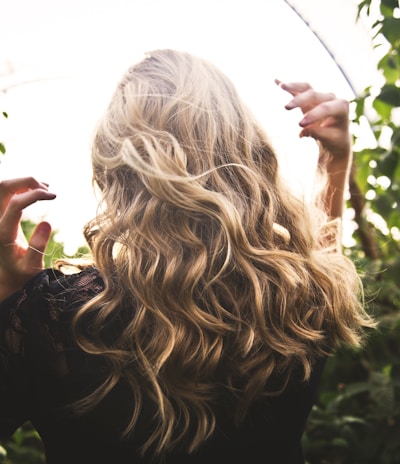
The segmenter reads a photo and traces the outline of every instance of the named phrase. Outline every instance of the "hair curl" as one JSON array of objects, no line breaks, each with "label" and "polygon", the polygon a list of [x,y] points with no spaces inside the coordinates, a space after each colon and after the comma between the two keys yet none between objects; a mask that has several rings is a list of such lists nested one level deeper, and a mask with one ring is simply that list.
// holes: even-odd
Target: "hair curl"
[{"label": "hair curl", "polygon": [[[363,326],[373,325],[360,302],[361,286],[354,264],[333,247],[330,240],[321,239],[329,221],[318,208],[313,210],[284,186],[279,177],[277,158],[264,132],[240,99],[230,81],[212,64],[183,52],[160,50],[149,53],[144,60],[129,69],[117,89],[95,135],[92,153],[94,181],[102,197],[97,217],[86,226],[85,233],[92,250],[94,261],[105,281],[105,290],[83,306],[76,316],[74,328],[80,347],[88,353],[104,356],[111,365],[109,377],[98,389],[76,404],[81,411],[100,401],[122,376],[128,381],[135,396],[135,408],[125,434],[133,430],[140,414],[144,399],[150,399],[156,406],[155,428],[142,449],[160,453],[183,441],[191,452],[214,431],[213,404],[222,392],[229,392],[235,400],[235,417],[239,422],[250,404],[262,395],[276,395],[299,369],[305,381],[309,377],[313,362],[342,344],[360,345]],[[281,380],[280,388],[268,387],[276,372]],[[108,328],[117,321],[121,329],[111,338]]]}]

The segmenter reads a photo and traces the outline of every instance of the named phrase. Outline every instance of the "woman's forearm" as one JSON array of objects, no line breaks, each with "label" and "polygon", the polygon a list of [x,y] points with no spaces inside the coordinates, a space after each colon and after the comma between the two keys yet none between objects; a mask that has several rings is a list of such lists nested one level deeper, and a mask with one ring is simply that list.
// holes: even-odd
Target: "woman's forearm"
[{"label": "woman's forearm", "polygon": [[323,198],[323,205],[328,216],[332,218],[338,218],[342,217],[344,208],[345,200],[344,198],[347,187],[352,158],[351,151],[347,154],[349,155],[338,158],[331,158],[327,160],[325,167],[327,174],[327,186]]}]

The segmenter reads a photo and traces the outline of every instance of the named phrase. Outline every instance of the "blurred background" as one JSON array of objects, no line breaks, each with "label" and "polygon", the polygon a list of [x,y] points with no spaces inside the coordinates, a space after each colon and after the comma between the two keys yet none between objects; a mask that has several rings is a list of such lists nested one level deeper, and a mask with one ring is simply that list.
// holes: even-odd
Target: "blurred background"
[{"label": "blurred background", "polygon": [[316,151],[313,141],[298,138],[300,114],[296,111],[288,113],[283,107],[290,97],[274,85],[274,78],[289,81],[308,81],[316,88],[349,99],[373,81],[376,70],[376,54],[371,44],[371,33],[364,18],[356,21],[357,3],[352,0],[268,0],[204,0],[200,2],[183,0],[0,0],[0,109],[8,114],[8,119],[0,118],[1,141],[6,146],[7,154],[1,158],[0,179],[31,175],[49,183],[51,190],[57,193],[57,201],[33,205],[24,215],[36,221],[44,218],[51,222],[67,252],[72,253],[83,241],[81,232],[83,224],[93,216],[95,204],[92,192],[89,154],[91,139],[96,122],[104,109],[121,75],[129,65],[141,59],[145,52],[158,48],[175,48],[196,54],[216,64],[233,80],[243,97],[264,126],[280,156],[283,172],[295,189],[302,191],[311,185]]}]

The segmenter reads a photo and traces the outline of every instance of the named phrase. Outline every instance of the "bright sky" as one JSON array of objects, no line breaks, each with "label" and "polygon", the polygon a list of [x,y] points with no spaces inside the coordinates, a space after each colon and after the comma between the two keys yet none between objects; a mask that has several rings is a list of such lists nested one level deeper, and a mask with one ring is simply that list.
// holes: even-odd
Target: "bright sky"
[{"label": "bright sky", "polygon": [[[307,187],[313,173],[316,149],[312,141],[298,138],[300,113],[285,111],[283,107],[289,97],[274,85],[274,79],[308,81],[321,91],[332,91],[349,100],[354,95],[333,60],[307,27],[283,0],[120,0],[0,0],[0,90],[8,90],[0,94],[0,110],[9,113],[9,119],[0,119],[0,141],[6,145],[7,151],[0,164],[0,179],[30,175],[50,183],[50,189],[58,194],[55,201],[33,205],[27,215],[34,220],[47,219],[58,232],[58,239],[65,243],[67,252],[73,253],[84,242],[81,233],[84,223],[94,215],[95,203],[92,193],[89,153],[93,129],[121,75],[130,64],[142,58],[144,52],[158,48],[176,48],[199,55],[216,64],[234,81],[243,97],[263,124],[279,154],[284,172],[294,185]],[[346,13],[339,8],[335,10],[337,18]],[[336,6],[349,0],[337,0]],[[330,11],[330,23],[336,25]]]}]

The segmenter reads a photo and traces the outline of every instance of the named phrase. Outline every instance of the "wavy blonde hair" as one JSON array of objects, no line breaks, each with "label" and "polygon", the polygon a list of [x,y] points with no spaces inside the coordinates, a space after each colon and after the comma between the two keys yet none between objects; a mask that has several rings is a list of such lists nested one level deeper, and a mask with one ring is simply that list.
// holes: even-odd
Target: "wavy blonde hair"
[{"label": "wavy blonde hair", "polygon": [[[234,401],[234,417],[239,423],[249,406],[260,396],[278,394],[297,371],[307,381],[315,359],[330,353],[341,344],[360,345],[363,327],[373,325],[360,302],[360,281],[353,263],[320,237],[328,221],[320,210],[313,211],[280,182],[277,158],[264,132],[240,99],[231,82],[210,63],[186,53],[168,50],[150,52],[139,64],[130,68],[119,84],[95,136],[92,153],[94,181],[101,195],[100,207],[96,218],[84,229],[96,264],[105,282],[105,290],[84,305],[75,318],[74,329],[80,347],[88,353],[104,356],[110,364],[109,376],[101,386],[77,404],[81,411],[100,401],[122,377],[129,383],[135,398],[131,420],[124,433],[132,433],[146,399],[155,405],[154,429],[143,447],[161,453],[183,442],[190,453],[213,433],[215,425],[214,403],[223,394],[230,394]],[[108,328],[114,323],[121,329],[111,337]],[[271,379],[279,379],[279,387],[269,387]]]}]

